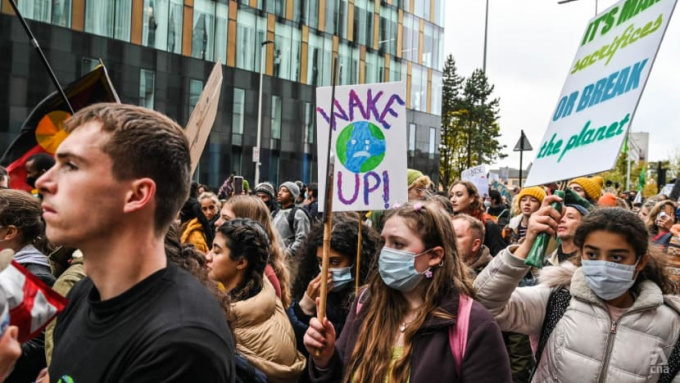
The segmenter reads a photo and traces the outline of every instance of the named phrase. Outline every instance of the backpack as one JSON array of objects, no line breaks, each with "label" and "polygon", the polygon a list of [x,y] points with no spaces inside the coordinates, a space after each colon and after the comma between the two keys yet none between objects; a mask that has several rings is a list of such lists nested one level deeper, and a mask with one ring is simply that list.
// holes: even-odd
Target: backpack
[{"label": "backpack", "polygon": [[[457,319],[455,326],[449,326],[448,335],[450,349],[454,358],[456,371],[459,377],[461,376],[462,364],[466,349],[470,318],[471,309],[473,301],[470,297],[460,294]],[[357,299],[356,314],[360,314],[359,313],[363,304],[361,300],[366,290],[363,290]]]},{"label": "backpack", "polygon": [[311,214],[305,209],[301,207],[295,206],[294,206],[288,214],[287,219],[288,224],[291,231],[295,236],[295,229],[294,225],[295,215],[298,210],[304,212],[308,219],[310,223],[310,226],[317,222],[316,218],[311,216]]},{"label": "backpack", "polygon": [[[564,287],[561,287],[551,292],[547,305],[545,315],[535,356],[535,365],[529,381],[532,381],[539,364],[543,352],[549,338],[558,323],[567,311],[571,299],[571,295],[568,289]],[[663,370],[659,378],[658,383],[671,383],[673,379],[680,371],[680,337],[679,337],[668,359],[667,364],[668,368]]]}]

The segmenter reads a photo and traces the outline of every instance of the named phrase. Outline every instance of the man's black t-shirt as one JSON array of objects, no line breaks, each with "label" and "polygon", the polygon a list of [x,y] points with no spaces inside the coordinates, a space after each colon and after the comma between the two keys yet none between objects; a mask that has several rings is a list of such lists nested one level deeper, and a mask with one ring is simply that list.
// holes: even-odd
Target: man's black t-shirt
[{"label": "man's black t-shirt", "polygon": [[70,303],[58,319],[54,334],[55,349],[49,370],[51,382],[72,382],[76,383],[109,382],[234,382],[234,343],[228,326],[217,301],[193,276],[169,263],[168,268],[158,271],[119,296],[102,302],[90,278],[86,278],[75,286],[69,294]]}]

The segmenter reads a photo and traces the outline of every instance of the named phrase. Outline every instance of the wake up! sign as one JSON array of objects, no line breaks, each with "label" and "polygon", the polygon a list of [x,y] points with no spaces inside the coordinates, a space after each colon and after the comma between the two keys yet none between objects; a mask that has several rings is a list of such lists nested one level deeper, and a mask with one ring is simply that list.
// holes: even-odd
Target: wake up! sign
[{"label": "wake up! sign", "polygon": [[539,185],[608,170],[614,167],[649,75],[655,58],[676,4],[677,0],[621,0],[591,20],[581,40],[580,46],[541,145],[526,182],[526,186]]},{"label": "wake up! sign", "polygon": [[[326,166],[329,134],[332,127],[331,150],[335,155],[333,211],[352,211],[385,210],[397,203],[407,202],[407,159],[405,91],[405,83],[401,82],[359,85],[337,86],[334,104],[334,126],[331,127],[330,111],[332,95],[332,87],[317,88],[317,138],[319,193],[320,202],[325,200],[325,188]],[[320,211],[323,204],[319,203]]]}]

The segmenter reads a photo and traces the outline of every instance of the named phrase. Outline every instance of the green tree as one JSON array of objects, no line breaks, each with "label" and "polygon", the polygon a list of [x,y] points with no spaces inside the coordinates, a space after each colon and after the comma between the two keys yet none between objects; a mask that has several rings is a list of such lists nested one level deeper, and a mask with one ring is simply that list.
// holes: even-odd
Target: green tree
[{"label": "green tree", "polygon": [[456,168],[454,158],[458,143],[461,130],[458,121],[459,110],[461,109],[462,101],[462,87],[465,80],[462,76],[458,75],[455,61],[452,55],[448,55],[444,67],[442,97],[441,137],[440,154],[440,181],[444,190],[447,190],[452,181],[460,174]]},{"label": "green tree", "polygon": [[499,117],[500,110],[498,98],[491,98],[495,87],[490,84],[484,70],[478,69],[465,81],[463,95],[463,106],[468,112],[462,122],[466,135],[467,140],[465,144],[467,159],[466,164],[467,168],[479,165],[492,163],[507,156],[502,151],[507,147],[499,143],[500,132]]},{"label": "green tree", "polygon": [[446,61],[444,69],[444,76],[442,118],[440,156],[440,180],[444,189],[448,188],[452,181],[459,177],[463,170],[477,165],[493,163],[497,159],[507,157],[502,151],[506,147],[499,143],[500,132],[499,117],[499,99],[492,97],[494,86],[489,83],[485,73],[481,70],[475,70],[468,79],[458,75],[453,56],[449,55]]}]

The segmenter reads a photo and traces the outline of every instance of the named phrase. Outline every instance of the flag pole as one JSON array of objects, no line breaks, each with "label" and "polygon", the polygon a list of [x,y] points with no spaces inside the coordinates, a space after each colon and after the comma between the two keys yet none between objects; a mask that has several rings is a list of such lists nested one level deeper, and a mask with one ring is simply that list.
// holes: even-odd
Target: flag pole
[{"label": "flag pole", "polygon": [[14,0],[9,0],[9,2],[19,19],[30,40],[31,43],[37,52],[41,60],[45,66],[52,81],[55,86],[63,99],[72,116],[75,113],[63,89],[59,83],[57,78],[51,67],[48,62],[36,39],[18,8]]},{"label": "flag pole", "polygon": [[[317,317],[322,323],[326,315],[327,291],[329,264],[332,223],[333,185],[335,157],[331,152],[331,145],[335,121],[334,110],[338,59],[335,55],[333,59],[332,76],[332,85],[329,132],[326,161],[325,195],[323,220],[324,224],[324,230],[322,256],[322,261],[321,280],[318,310],[317,311]],[[321,350],[317,349],[315,353],[319,357]]]}]

